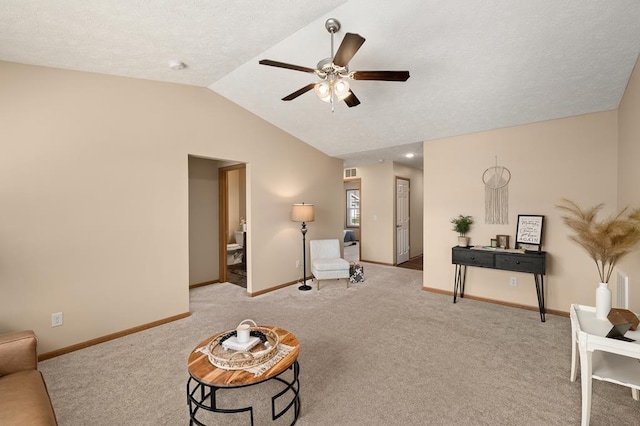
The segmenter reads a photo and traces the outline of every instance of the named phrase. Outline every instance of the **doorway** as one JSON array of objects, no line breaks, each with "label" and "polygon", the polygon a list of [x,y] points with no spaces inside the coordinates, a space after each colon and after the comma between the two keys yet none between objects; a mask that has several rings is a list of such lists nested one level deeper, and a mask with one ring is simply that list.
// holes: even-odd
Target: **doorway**
[{"label": "doorway", "polygon": [[344,259],[350,262],[359,262],[361,255],[362,230],[361,227],[361,179],[344,180],[345,207],[344,214],[345,220],[344,237],[343,235],[344,247]]},{"label": "doorway", "polygon": [[400,264],[409,261],[410,240],[409,225],[410,227],[409,202],[410,181],[406,179],[396,177],[396,264]]},{"label": "doorway", "polygon": [[238,164],[219,168],[219,254],[220,281],[235,284],[247,289],[247,249],[246,168],[246,164]]}]

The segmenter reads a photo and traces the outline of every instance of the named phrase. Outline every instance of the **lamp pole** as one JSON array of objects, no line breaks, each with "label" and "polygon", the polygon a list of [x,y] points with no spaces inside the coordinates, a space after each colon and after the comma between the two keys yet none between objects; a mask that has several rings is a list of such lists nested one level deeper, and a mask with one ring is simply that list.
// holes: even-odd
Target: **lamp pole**
[{"label": "lamp pole", "polygon": [[306,224],[304,221],[302,222],[301,231],[303,239],[303,271],[302,284],[299,288],[299,290],[305,291],[313,289],[312,288],[312,287],[306,284],[306,234],[307,230],[306,228]]}]

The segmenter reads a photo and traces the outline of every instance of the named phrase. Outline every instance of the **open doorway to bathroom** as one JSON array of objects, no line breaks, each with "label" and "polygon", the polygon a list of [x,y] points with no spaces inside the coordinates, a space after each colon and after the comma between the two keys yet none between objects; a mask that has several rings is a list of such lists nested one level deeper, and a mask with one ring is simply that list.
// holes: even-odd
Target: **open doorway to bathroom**
[{"label": "open doorway to bathroom", "polygon": [[[233,280],[237,284],[246,288],[248,284],[247,279],[246,233],[242,233],[241,244],[236,241],[236,231],[243,229],[242,219],[247,218],[246,211],[247,200],[246,187],[246,165],[237,161],[210,158],[194,155],[188,155],[189,195],[189,288],[193,288]],[[234,275],[228,274],[229,269],[236,271]],[[227,263],[231,264],[228,269]]]},{"label": "open doorway to bathroom", "polygon": [[219,192],[220,208],[219,219],[220,255],[219,259],[220,281],[232,283],[247,288],[247,256],[246,191],[246,164],[237,164],[219,168]]}]

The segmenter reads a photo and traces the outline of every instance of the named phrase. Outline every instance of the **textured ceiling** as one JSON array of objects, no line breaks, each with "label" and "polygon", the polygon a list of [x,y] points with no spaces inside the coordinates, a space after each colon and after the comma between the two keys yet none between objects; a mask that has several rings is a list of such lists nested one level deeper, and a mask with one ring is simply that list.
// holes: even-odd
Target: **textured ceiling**
[{"label": "textured ceiling", "polygon": [[[0,60],[202,86],[207,87],[329,155],[340,157],[350,166],[379,160],[407,162],[402,155],[408,149],[417,154],[411,165],[422,167],[421,141],[617,108],[640,50],[640,2],[636,0],[483,0],[406,0],[399,2],[372,0],[281,1],[89,0],[3,0],[0,4]],[[312,74],[258,65],[258,59],[270,59],[314,68],[318,61],[330,55],[330,36],[323,24],[331,16],[343,23],[335,41],[337,47],[346,31],[358,33],[367,40],[349,64],[351,70],[410,70],[411,76],[407,82],[352,81],[352,89],[363,104],[350,109],[340,102],[334,111],[309,92],[288,103],[279,99],[315,80]],[[177,72],[167,66],[170,60],[184,61],[188,67]]]}]

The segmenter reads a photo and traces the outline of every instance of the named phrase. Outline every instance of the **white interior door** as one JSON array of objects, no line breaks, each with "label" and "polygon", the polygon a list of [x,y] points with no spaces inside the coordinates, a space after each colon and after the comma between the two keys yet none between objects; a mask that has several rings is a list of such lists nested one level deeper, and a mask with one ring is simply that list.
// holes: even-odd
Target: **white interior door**
[{"label": "white interior door", "polygon": [[409,260],[409,223],[410,219],[409,214],[409,180],[398,178],[396,180],[396,222],[396,246],[397,250],[396,263],[398,264],[403,263]]}]

